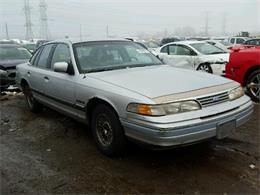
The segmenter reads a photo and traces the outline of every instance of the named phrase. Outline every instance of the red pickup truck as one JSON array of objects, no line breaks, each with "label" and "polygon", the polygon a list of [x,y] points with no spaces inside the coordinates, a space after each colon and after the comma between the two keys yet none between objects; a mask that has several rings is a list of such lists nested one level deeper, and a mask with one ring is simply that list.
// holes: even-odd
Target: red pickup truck
[{"label": "red pickup truck", "polygon": [[246,88],[246,93],[250,96],[253,101],[258,102],[260,101],[260,46],[248,46],[245,45],[241,46],[233,47],[231,50],[229,62],[226,66],[226,77],[236,81]]}]

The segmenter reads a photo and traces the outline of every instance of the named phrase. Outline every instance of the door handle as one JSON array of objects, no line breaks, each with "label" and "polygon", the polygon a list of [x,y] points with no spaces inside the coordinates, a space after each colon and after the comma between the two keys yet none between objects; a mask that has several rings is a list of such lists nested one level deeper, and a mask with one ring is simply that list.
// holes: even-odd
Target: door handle
[{"label": "door handle", "polygon": [[47,81],[49,81],[49,78],[46,76],[44,76],[44,80]]},{"label": "door handle", "polygon": [[28,70],[27,75],[30,76],[31,74],[30,70],[29,72]]}]

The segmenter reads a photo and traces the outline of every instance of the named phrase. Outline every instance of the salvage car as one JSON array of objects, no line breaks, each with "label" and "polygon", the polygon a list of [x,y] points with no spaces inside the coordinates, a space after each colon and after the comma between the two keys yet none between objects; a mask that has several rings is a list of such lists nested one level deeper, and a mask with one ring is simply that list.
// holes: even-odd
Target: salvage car
[{"label": "salvage car", "polygon": [[183,42],[170,43],[165,45],[161,47],[157,53],[157,55],[164,63],[169,64],[173,66],[181,68],[190,69],[206,72],[218,75],[224,75],[225,70],[225,66],[229,59],[229,53],[219,48],[204,41],[181,41]]},{"label": "salvage car", "polygon": [[243,45],[251,45],[260,46],[260,38],[254,38],[256,39],[252,39],[246,40],[244,43],[243,41]]},{"label": "salvage car", "polygon": [[232,49],[230,56],[230,60],[226,67],[226,77],[234,80],[240,83],[242,83],[240,84],[246,88],[246,90],[247,94],[251,97],[253,101],[258,102],[260,101],[260,46],[238,46]]},{"label": "salvage car", "polygon": [[41,46],[29,62],[18,66],[16,80],[18,84],[23,91],[30,110],[34,112],[40,111],[43,104],[89,125],[92,131],[95,142],[100,151],[109,156],[115,156],[123,153],[128,139],[163,148],[194,143],[215,137],[221,139],[230,135],[236,127],[240,126],[248,120],[253,110],[253,104],[249,97],[243,94],[243,90],[238,83],[228,79],[204,73],[176,68],[164,64],[157,58],[141,46],[131,41],[123,40],[91,40],[83,42],[67,40],[51,42]]},{"label": "salvage car", "polygon": [[17,65],[28,61],[31,57],[31,55],[29,51],[22,47],[18,45],[12,44],[0,44],[0,90],[1,92],[7,89],[10,85],[14,85],[15,83],[15,77],[16,67]]}]

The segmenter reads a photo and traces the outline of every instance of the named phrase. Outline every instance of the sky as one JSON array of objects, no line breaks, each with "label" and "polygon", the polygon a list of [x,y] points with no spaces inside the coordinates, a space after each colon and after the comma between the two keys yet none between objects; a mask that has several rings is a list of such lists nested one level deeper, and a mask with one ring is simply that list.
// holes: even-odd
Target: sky
[{"label": "sky", "polygon": [[[106,36],[106,29],[108,25],[109,35],[124,37],[129,36],[134,36],[141,33],[152,34],[159,32],[164,32],[173,33],[177,29],[189,26],[197,32],[205,32],[206,13],[208,13],[209,35],[220,35],[222,32],[223,18],[226,17],[226,33],[237,33],[241,31],[260,32],[260,0],[45,0],[47,4],[48,25],[50,34],[53,39],[58,38],[63,38],[66,36],[76,38],[80,36],[80,25],[83,37],[102,37]],[[0,0],[0,38],[5,38],[5,24],[8,25],[9,36],[12,38],[25,38],[25,17],[23,9],[24,4],[24,0]],[[33,32],[35,38],[39,37],[40,22],[39,15],[39,0],[29,0],[31,8],[31,17],[33,25]]]}]

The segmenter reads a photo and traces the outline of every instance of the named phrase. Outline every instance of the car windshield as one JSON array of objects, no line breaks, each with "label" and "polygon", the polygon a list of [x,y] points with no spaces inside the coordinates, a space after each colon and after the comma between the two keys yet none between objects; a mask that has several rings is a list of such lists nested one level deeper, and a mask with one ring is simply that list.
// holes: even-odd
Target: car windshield
[{"label": "car windshield", "polygon": [[217,54],[226,53],[227,53],[227,52],[215,46],[208,43],[194,43],[189,45],[191,45],[191,46],[201,53],[205,55]]},{"label": "car windshield", "polygon": [[22,59],[30,59],[31,57],[30,51],[29,53],[25,48],[13,47],[0,47],[0,58],[1,60],[5,60]]},{"label": "car windshield", "polygon": [[156,65],[160,65],[163,63],[147,50],[138,44],[129,41],[99,41],[97,42],[91,42],[77,43],[73,45],[74,49],[75,56],[80,73],[96,72],[100,71],[115,70],[113,69],[131,68],[145,66]]}]

